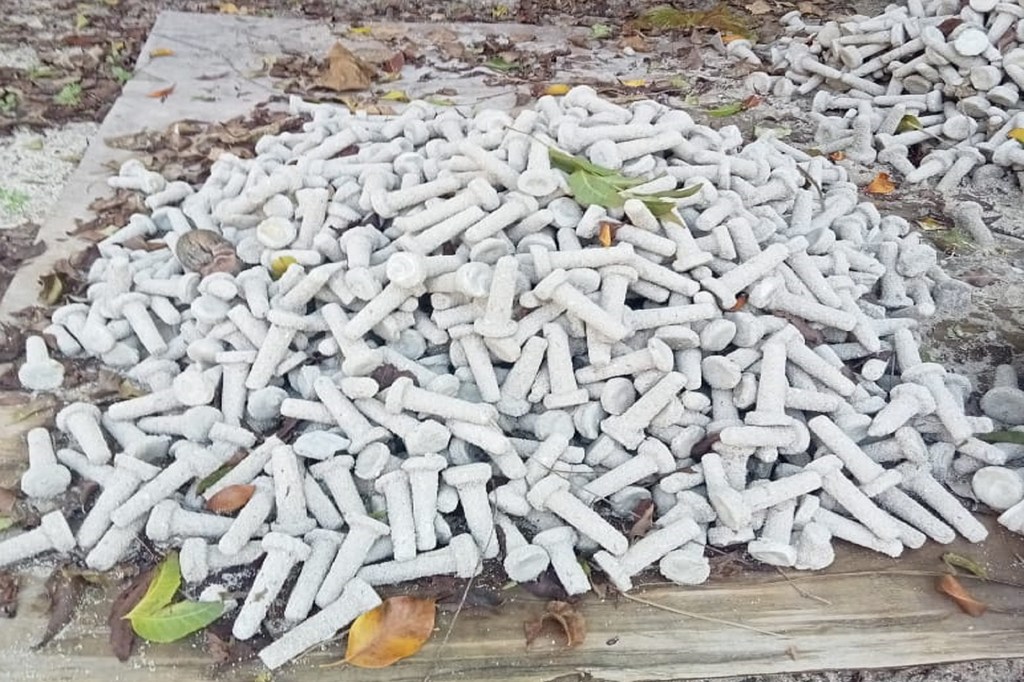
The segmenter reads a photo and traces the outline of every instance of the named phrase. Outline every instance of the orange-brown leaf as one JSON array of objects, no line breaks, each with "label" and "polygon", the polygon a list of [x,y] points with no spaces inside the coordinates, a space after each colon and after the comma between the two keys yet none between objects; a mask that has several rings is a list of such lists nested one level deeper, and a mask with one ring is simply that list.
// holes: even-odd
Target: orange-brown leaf
[{"label": "orange-brown leaf", "polygon": [[250,500],[256,489],[254,485],[250,484],[237,484],[226,487],[211,497],[206,503],[206,507],[209,511],[220,514],[229,514],[239,510]]},{"label": "orange-brown leaf", "polygon": [[435,621],[435,600],[406,596],[397,596],[386,599],[381,605],[357,618],[350,628],[345,660],[349,664],[364,668],[384,668],[419,651],[432,634]]},{"label": "orange-brown leaf", "polygon": [[833,162],[837,162],[841,161],[845,159],[845,152],[841,151],[836,151],[829,154],[829,159],[833,161]]},{"label": "orange-brown leaf", "polygon": [[566,639],[566,648],[574,647],[584,642],[586,635],[586,623],[584,617],[571,604],[561,601],[550,601],[547,605],[545,612],[535,619],[523,623],[528,647],[536,640],[548,622],[557,623],[561,628]]},{"label": "orange-brown leaf", "polygon": [[754,108],[758,106],[763,102],[763,98],[757,95],[751,95],[743,100],[742,105],[742,109],[745,111]]},{"label": "orange-brown leaf", "polygon": [[173,84],[165,88],[155,90],[147,94],[147,97],[151,98],[164,100],[168,97],[173,93],[175,89],[175,85]]},{"label": "orange-brown leaf", "polygon": [[599,227],[598,238],[599,243],[604,247],[611,247],[614,242],[615,234],[615,225],[609,222],[601,222]]},{"label": "orange-brown leaf", "polygon": [[941,577],[937,580],[936,587],[937,591],[950,597],[964,612],[973,617],[978,617],[984,614],[989,606],[971,596],[956,577],[950,574]]},{"label": "orange-brown leaf", "polygon": [[886,195],[891,193],[895,190],[896,186],[888,174],[884,172],[879,172],[871,182],[865,187],[865,192],[872,194]]},{"label": "orange-brown leaf", "polygon": [[737,312],[743,309],[749,299],[749,295],[745,291],[741,291],[735,295],[736,302],[733,306],[728,309],[728,312]]}]

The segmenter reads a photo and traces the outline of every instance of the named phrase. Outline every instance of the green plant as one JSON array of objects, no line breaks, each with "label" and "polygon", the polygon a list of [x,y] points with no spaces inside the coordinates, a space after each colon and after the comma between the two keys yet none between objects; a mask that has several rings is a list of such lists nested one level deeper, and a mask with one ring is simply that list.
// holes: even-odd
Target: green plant
[{"label": "green plant", "polygon": [[0,114],[10,115],[14,113],[19,103],[19,97],[14,91],[5,91],[0,97]]},{"label": "green plant", "polygon": [[82,87],[80,83],[76,81],[67,84],[55,95],[54,99],[55,103],[61,106],[76,106],[80,104],[81,100]]},{"label": "green plant", "polygon": [[22,213],[27,205],[30,198],[29,195],[19,190],[9,189],[0,186],[0,209],[7,213],[12,214]]},{"label": "green plant", "polygon": [[121,85],[123,85],[132,78],[133,75],[131,71],[117,64],[111,65],[111,72],[116,81]]}]

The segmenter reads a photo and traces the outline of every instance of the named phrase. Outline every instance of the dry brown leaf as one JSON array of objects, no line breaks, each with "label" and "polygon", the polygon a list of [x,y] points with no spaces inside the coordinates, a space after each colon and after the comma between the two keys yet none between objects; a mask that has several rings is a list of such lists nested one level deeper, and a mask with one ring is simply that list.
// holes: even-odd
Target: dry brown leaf
[{"label": "dry brown leaf", "polygon": [[772,7],[764,0],[755,0],[755,1],[745,6],[748,12],[756,16],[770,13],[772,11]]},{"label": "dry brown leaf", "polygon": [[803,2],[798,2],[796,6],[798,10],[803,14],[818,16],[824,16],[824,10],[815,3],[805,1]]},{"label": "dry brown leaf", "polygon": [[154,567],[141,573],[124,588],[114,599],[107,621],[110,630],[109,637],[112,652],[122,662],[127,661],[131,655],[138,638],[129,620],[125,617],[141,600],[146,593],[153,578],[156,574],[156,568]]},{"label": "dry brown leaf", "polygon": [[360,668],[384,668],[419,651],[433,633],[435,618],[435,600],[406,596],[397,596],[386,599],[381,605],[358,617],[353,623],[349,632],[345,662]]},{"label": "dry brown leaf", "polygon": [[834,162],[838,162],[844,160],[846,157],[844,152],[841,150],[830,153],[828,158]]},{"label": "dry brown leaf", "polygon": [[81,576],[67,571],[62,567],[56,567],[46,581],[45,587],[50,600],[48,622],[42,638],[32,649],[38,649],[49,643],[72,620],[83,597],[87,583]]},{"label": "dry brown leaf", "polygon": [[535,641],[549,621],[557,623],[561,628],[565,636],[567,648],[575,647],[583,642],[586,636],[586,622],[582,615],[577,611],[573,605],[562,601],[550,601],[547,605],[545,612],[535,619],[525,622],[524,626],[527,648]]},{"label": "dry brown leaf", "polygon": [[628,47],[638,53],[646,53],[651,51],[650,47],[644,37],[638,33],[630,36],[623,37],[618,44],[620,48],[624,48]]},{"label": "dry brown leaf", "polygon": [[763,102],[763,98],[757,95],[750,95],[742,101],[742,109],[745,111],[754,108],[758,106]]},{"label": "dry brown leaf", "polygon": [[238,484],[225,487],[207,500],[206,505],[207,510],[219,514],[229,514],[237,511],[243,507],[250,500],[256,489],[255,485],[249,484]]},{"label": "dry brown leaf", "polygon": [[336,92],[342,92],[368,89],[371,83],[374,71],[371,67],[346,48],[340,42],[336,42],[328,52],[326,63],[326,70],[318,79],[318,85]]},{"label": "dry brown leaf", "polygon": [[895,190],[896,186],[888,174],[884,172],[879,172],[865,188],[866,193],[882,195],[886,195],[891,193]]},{"label": "dry brown leaf", "polygon": [[175,84],[170,85],[170,86],[152,91],[146,95],[149,98],[159,99],[163,101],[173,93],[175,89]]},{"label": "dry brown leaf", "polygon": [[939,578],[936,583],[936,587],[937,591],[950,597],[964,612],[973,617],[979,617],[985,613],[988,608],[986,604],[976,599],[970,595],[955,576],[947,574]]},{"label": "dry brown leaf", "polygon": [[648,534],[653,526],[653,519],[655,508],[652,499],[646,499],[640,501],[633,511],[633,515],[636,520],[626,536],[631,542],[644,537]]},{"label": "dry brown leaf", "polygon": [[385,72],[391,74],[396,74],[400,73],[402,68],[405,64],[405,55],[402,51],[398,51],[393,56],[381,63],[381,69]]}]

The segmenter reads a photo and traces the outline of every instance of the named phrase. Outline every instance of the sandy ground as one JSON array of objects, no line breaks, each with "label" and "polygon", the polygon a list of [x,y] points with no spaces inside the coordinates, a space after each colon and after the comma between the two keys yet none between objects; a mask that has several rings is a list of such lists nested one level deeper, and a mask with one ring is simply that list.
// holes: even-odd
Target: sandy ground
[{"label": "sandy ground", "polygon": [[[53,209],[67,176],[71,174],[117,91],[120,69],[130,70],[149,25],[159,8],[198,11],[224,11],[220,4],[176,0],[157,4],[146,0],[100,0],[89,4],[65,0],[4,0],[5,19],[0,29],[0,230],[42,220]],[[934,358],[955,366],[985,387],[993,364],[1013,361],[1024,344],[1024,313],[1018,303],[1024,299],[1024,248],[1017,239],[1009,239],[993,252],[981,253],[960,242],[942,243],[950,250],[944,264],[950,273],[981,284],[940,302],[940,313],[931,323],[931,336],[926,348]],[[606,24],[618,28],[629,17],[656,3],[621,0],[545,0],[453,2],[442,0],[355,0],[340,7],[329,0],[260,0],[236,4],[237,11],[278,16],[305,16],[328,22],[377,18],[446,22],[456,20],[511,21],[582,25]],[[732,678],[732,682],[945,682],[972,681],[998,682],[1024,679],[1024,660],[1006,660],[887,671],[856,671]],[[1024,211],[1009,204],[1008,198],[1021,195],[1011,187],[965,188],[962,194],[981,201],[993,218],[992,228],[1006,235],[1020,236],[1024,229]],[[927,192],[897,192],[881,209],[898,212],[913,220],[941,216],[943,198]],[[4,108],[5,74],[19,74],[27,80],[48,68],[60,71],[38,79],[47,83],[37,91],[19,91],[19,110],[13,118]],[[755,111],[756,117],[786,122],[799,135],[804,124],[794,114],[793,102],[767,103]],[[54,107],[46,98],[55,99],[68,83],[62,68],[85,87],[78,101]],[[770,34],[771,20],[794,5],[780,2],[763,24]],[[874,14],[882,2],[857,2],[857,11]],[[123,40],[123,47],[95,49],[111,40]],[[828,13],[848,10],[847,6],[831,4]]]}]

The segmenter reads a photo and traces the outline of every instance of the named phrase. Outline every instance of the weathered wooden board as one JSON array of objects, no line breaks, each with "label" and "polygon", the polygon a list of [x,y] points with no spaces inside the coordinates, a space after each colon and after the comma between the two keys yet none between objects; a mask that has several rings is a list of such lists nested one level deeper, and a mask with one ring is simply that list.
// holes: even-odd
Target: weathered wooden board
[{"label": "weathered wooden board", "polygon": [[[508,602],[492,614],[471,610],[440,617],[437,634],[419,655],[384,671],[322,670],[316,666],[342,657],[340,644],[311,654],[273,676],[276,681],[343,680],[548,680],[587,673],[604,680],[656,680],[840,668],[883,667],[1024,655],[1024,592],[1014,587],[969,583],[974,593],[995,609],[978,620],[965,615],[932,588],[944,547],[931,545],[895,560],[844,547],[835,566],[818,575],[790,574],[791,583],[775,572],[747,572],[694,588],[653,586],[634,592],[639,597],[667,608],[774,632],[774,636],[624,600],[586,599],[581,606],[590,632],[584,645],[571,651],[541,645],[526,651],[522,623],[542,612],[545,602],[515,589],[508,593]],[[159,129],[179,118],[221,119],[243,113],[272,93],[268,80],[253,75],[265,57],[284,51],[322,53],[333,39],[324,26],[308,22],[170,13],[161,16],[142,54],[160,46],[174,48],[179,58],[146,63],[105,122],[100,137],[129,133],[144,127]],[[211,679],[250,681],[261,670],[257,663],[215,673],[199,638],[172,645],[147,646],[129,663],[121,664],[109,654],[105,622],[110,595],[93,594],[79,616],[55,642],[40,651],[30,651],[45,627],[44,567],[26,571],[18,618],[0,621],[0,681],[175,682]],[[66,238],[73,217],[84,216],[87,203],[102,193],[107,163],[121,157],[98,139],[69,186],[61,211],[42,230],[52,249],[22,271],[0,309],[3,315],[34,300],[36,280],[54,261],[80,247]],[[46,410],[30,413],[0,396],[0,485],[13,485],[26,464],[21,434],[47,418]],[[1024,539],[997,529],[983,546],[954,545],[953,549],[981,558],[995,577],[1023,581],[1019,557],[1024,555]],[[458,30],[536,36],[539,46],[565,44],[563,29],[506,26],[454,27]],[[598,53],[580,64],[592,74],[631,76],[616,58]],[[470,99],[480,102],[488,92],[478,79],[447,74]],[[419,95],[448,82],[433,80],[393,85]],[[145,96],[150,90],[176,82],[175,96],[162,103]],[[391,29],[427,33],[438,27],[405,27]],[[227,76],[209,81],[203,78],[223,71]]]},{"label": "weathered wooden board", "polygon": [[[871,668],[1024,655],[1024,590],[1010,586],[964,581],[975,595],[994,609],[979,619],[970,618],[934,590],[935,573],[942,570],[941,553],[953,549],[981,560],[994,577],[1011,581],[1023,580],[1019,557],[1024,556],[1024,539],[991,524],[994,535],[976,547],[960,542],[945,548],[932,543],[897,560],[844,546],[835,565],[819,574],[748,571],[694,588],[655,585],[635,591],[634,596],[670,609],[740,624],[778,634],[774,636],[724,623],[698,619],[620,598],[602,600],[591,594],[582,604],[589,631],[585,644],[570,651],[538,643],[526,651],[522,623],[542,612],[544,601],[518,590],[508,591],[508,601],[496,611],[463,610],[444,644],[453,616],[440,616],[437,634],[419,655],[384,671],[345,670],[343,679],[400,681],[465,679],[548,680],[584,672],[606,680],[657,680],[843,668]],[[135,660],[122,665],[109,652],[105,622],[111,594],[94,593],[87,607],[55,642],[38,652],[29,651],[45,628],[44,567],[27,572],[18,618],[0,621],[0,680],[164,682],[207,679],[214,672],[200,637],[179,644],[146,646]],[[46,420],[45,410],[23,420],[24,407],[0,407],[0,484],[11,485],[25,465],[20,433]],[[341,658],[341,645],[309,654],[274,676],[274,680],[315,681],[327,673],[317,666]],[[261,669],[256,663],[216,672],[216,679],[248,681]]]}]

